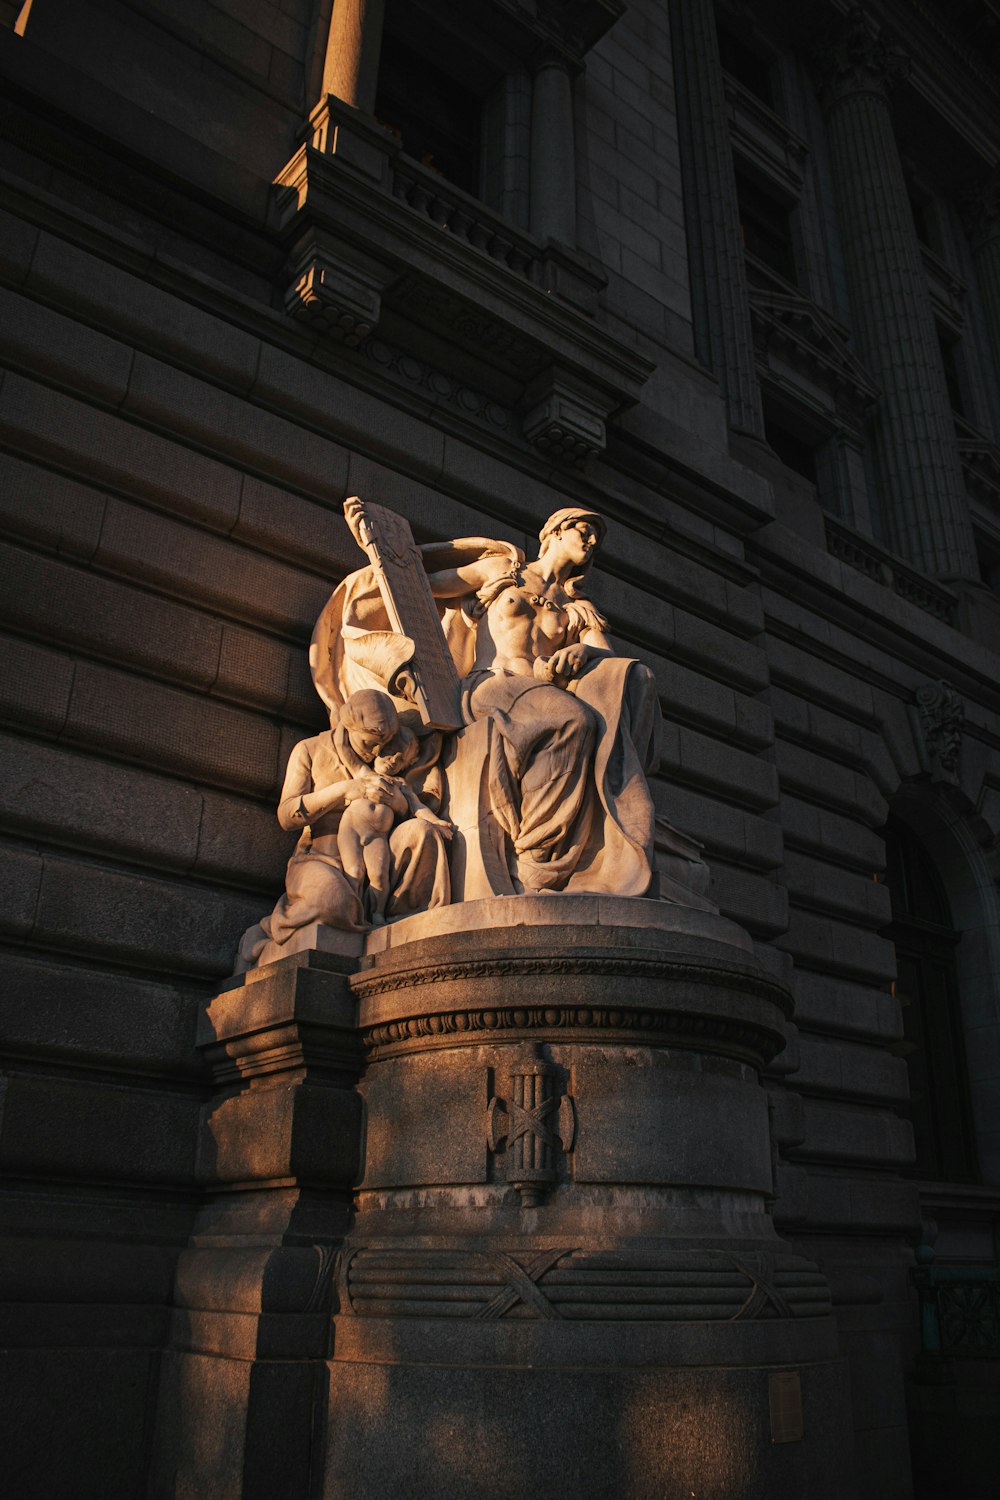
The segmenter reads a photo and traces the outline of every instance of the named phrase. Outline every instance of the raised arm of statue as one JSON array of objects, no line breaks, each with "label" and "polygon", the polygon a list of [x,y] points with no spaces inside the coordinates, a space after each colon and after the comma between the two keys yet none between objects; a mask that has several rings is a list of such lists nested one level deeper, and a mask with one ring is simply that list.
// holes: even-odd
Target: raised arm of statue
[{"label": "raised arm of statue", "polygon": [[[438,599],[453,599],[476,594],[493,583],[511,574],[518,563],[507,554],[489,554],[459,566],[428,572],[432,594]],[[425,566],[428,560],[425,555]]]},{"label": "raised arm of statue", "polygon": [[[537,556],[528,559],[517,545],[486,537],[469,537],[415,546],[406,524],[377,505],[351,498],[344,507],[349,526],[372,564],[348,576],[327,604],[315,631],[310,655],[317,689],[333,709],[363,686],[389,692],[401,714],[421,729],[438,722],[445,733],[446,807],[461,807],[462,829],[488,828],[500,861],[490,889],[610,892],[623,895],[651,895],[658,889],[653,864],[655,818],[647,778],[657,767],[660,717],[655,680],[643,663],[620,656],[589,590],[589,573],[607,529],[601,517],[584,505],[566,507],[550,516],[540,530]],[[430,716],[414,687],[443,637],[455,676],[456,698],[464,725],[484,725],[474,736]],[[705,866],[684,854],[699,879]],[[684,895],[688,904],[704,904],[698,895]],[[466,807],[464,787],[477,789]],[[484,788],[488,806],[476,800]]]}]

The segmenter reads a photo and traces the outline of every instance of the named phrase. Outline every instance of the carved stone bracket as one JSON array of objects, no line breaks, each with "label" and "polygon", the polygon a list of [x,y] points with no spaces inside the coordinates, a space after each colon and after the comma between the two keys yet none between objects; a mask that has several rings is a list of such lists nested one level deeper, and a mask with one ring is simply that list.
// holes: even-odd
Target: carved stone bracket
[{"label": "carved stone bracket", "polygon": [[549,371],[533,383],[527,394],[527,408],[523,420],[524,435],[539,450],[555,458],[565,458],[575,462],[581,462],[602,452],[606,445],[605,417],[609,414],[608,407],[558,372]]},{"label": "carved stone bracket", "polygon": [[372,262],[365,267],[354,263],[332,248],[324,235],[312,231],[299,242],[290,269],[290,279],[285,295],[285,309],[294,316],[316,323],[329,334],[351,347],[357,347],[376,327],[380,319],[382,291],[387,279],[392,279],[392,273],[379,277]]},{"label": "carved stone bracket", "polygon": [[506,1100],[493,1096],[488,1104],[486,1125],[487,1141],[492,1152],[507,1154],[507,1182],[517,1189],[525,1206],[538,1205],[546,1188],[556,1182],[558,1154],[572,1151],[576,1132],[575,1109],[571,1095],[559,1093],[558,1069],[533,1052],[519,1058],[509,1077],[510,1089]]},{"label": "carved stone bracket", "polygon": [[924,683],[916,690],[913,709],[925,766],[933,782],[957,786],[959,782],[958,772],[965,707],[958,694],[943,680]]},{"label": "carved stone bracket", "polygon": [[551,457],[575,461],[603,448],[605,418],[636,401],[654,363],[601,327],[595,316],[606,275],[589,257],[566,246],[527,233],[422,164],[405,157],[393,135],[331,95],[313,111],[302,145],[275,179],[274,226],[289,248],[285,306],[293,316],[309,319],[354,348],[391,315],[393,344],[424,357],[429,333],[440,373],[468,380],[471,358],[486,398],[525,409],[527,437]]}]

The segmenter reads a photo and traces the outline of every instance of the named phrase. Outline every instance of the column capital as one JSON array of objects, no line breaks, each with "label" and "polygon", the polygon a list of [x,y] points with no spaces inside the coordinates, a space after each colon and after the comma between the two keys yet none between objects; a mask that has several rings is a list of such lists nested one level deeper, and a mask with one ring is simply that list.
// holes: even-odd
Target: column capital
[{"label": "column capital", "polygon": [[579,59],[572,56],[549,39],[538,46],[530,56],[529,69],[532,77],[537,77],[543,70],[554,69],[566,75],[572,81],[584,71],[585,64]]},{"label": "column capital", "polygon": [[871,93],[886,95],[894,84],[909,75],[909,60],[886,30],[870,19],[864,7],[857,4],[828,33],[813,54],[813,67],[820,84],[822,100],[827,107],[852,94]]}]

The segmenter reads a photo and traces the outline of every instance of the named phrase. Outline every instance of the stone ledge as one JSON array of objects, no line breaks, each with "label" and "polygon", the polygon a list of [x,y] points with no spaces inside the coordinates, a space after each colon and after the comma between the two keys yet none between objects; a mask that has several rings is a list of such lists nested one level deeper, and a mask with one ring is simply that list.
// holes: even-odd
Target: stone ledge
[{"label": "stone ledge", "polygon": [[369,934],[364,945],[367,958],[418,940],[462,934],[495,932],[524,927],[550,929],[554,927],[647,929],[649,939],[655,932],[686,935],[723,943],[749,955],[754,950],[749,936],[737,925],[720,916],[653,899],[596,894],[559,893],[548,895],[499,896],[456,904],[406,918]]},{"label": "stone ledge", "polygon": [[[598,325],[593,318],[606,277],[582,255],[552,241],[542,243],[494,214],[481,203],[403,156],[391,134],[331,96],[310,117],[310,137],[275,178],[274,225],[289,249],[287,310],[302,318],[315,319],[336,338],[357,344],[389,311],[442,333],[464,352],[526,384],[527,440],[574,461],[605,448],[604,420],[636,401],[654,363]],[[538,382],[575,392],[567,422],[539,408]]]},{"label": "stone ledge", "polygon": [[634,1367],[733,1366],[817,1361],[837,1357],[837,1337],[834,1319],[779,1320],[734,1324],[659,1325],[624,1323],[616,1327],[601,1322],[599,1341],[594,1338],[594,1325],[558,1323],[548,1320],[484,1323],[423,1317],[361,1318],[348,1315],[337,1318],[333,1361],[399,1365],[410,1361],[448,1363],[457,1359],[470,1365],[493,1364],[529,1367],[587,1366],[620,1369]]}]

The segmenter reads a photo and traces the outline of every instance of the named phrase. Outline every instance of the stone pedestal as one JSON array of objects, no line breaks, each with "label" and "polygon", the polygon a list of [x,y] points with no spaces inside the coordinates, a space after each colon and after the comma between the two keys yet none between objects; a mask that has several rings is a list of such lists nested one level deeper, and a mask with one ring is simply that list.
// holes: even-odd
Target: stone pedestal
[{"label": "stone pedestal", "polygon": [[313,1496],[326,1400],[332,1283],[338,1253],[350,1223],[352,1192],[361,1161],[362,1107],[355,1088],[361,1067],[348,977],[358,959],[318,951],[299,953],[251,973],[212,1000],[200,1022],[198,1042],[213,1072],[216,1091],[203,1108],[196,1171],[205,1196],[190,1241],[178,1260],[169,1335],[160,1368],[157,1417],[148,1494],[152,1497],[198,1497],[202,1500],[298,1500]]},{"label": "stone pedestal", "polygon": [[543,1493],[645,1498],[850,1495],[844,1381],[824,1279],[776,1237],[768,1209],[773,1186],[767,1103],[757,1069],[781,1047],[788,997],[755,964],[746,935],[721,918],[647,900],[544,896],[500,898],[444,909],[385,930],[352,983],[367,1066],[362,1086],[367,1118],[364,1172],[338,1270],[324,1494],[332,1500],[393,1494],[440,1500],[476,1495],[516,1500]]},{"label": "stone pedestal", "polygon": [[[540,1493],[680,1500],[761,1500],[778,1494],[844,1500],[852,1494],[846,1385],[823,1275],[776,1236],[770,1214],[774,1175],[767,1103],[757,1072],[782,1046],[789,997],[755,962],[748,936],[722,917],[643,899],[559,895],[492,897],[409,918],[369,935],[360,968],[327,953],[285,959],[211,1002],[203,1038],[221,1093],[206,1113],[205,1176],[217,1189],[179,1278],[175,1338],[159,1431],[175,1470],[161,1464],[159,1494],[187,1493],[176,1477],[204,1475],[205,1401],[239,1452],[238,1481],[199,1495],[257,1494],[262,1451],[299,1454],[282,1494],[360,1500],[405,1493],[409,1500],[525,1500]],[[357,1182],[350,1217],[345,1187]]]}]

